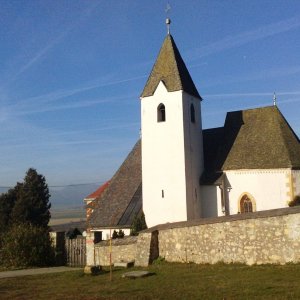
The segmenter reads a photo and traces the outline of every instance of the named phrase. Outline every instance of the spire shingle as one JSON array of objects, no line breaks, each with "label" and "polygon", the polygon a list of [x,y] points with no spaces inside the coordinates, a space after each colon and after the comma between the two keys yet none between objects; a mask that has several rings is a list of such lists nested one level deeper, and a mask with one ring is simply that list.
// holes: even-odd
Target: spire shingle
[{"label": "spire shingle", "polygon": [[191,77],[181,56],[172,36],[168,34],[163,43],[156,61],[151,72],[143,91],[140,97],[147,97],[153,95],[160,81],[163,81],[168,91],[170,92],[182,90],[189,94],[198,98],[202,101],[202,99],[197,90]]}]

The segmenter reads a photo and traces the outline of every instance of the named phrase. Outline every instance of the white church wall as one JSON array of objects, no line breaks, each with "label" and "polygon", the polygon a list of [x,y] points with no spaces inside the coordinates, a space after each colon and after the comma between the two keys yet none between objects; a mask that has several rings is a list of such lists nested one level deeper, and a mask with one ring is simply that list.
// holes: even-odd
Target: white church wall
[{"label": "white church wall", "polygon": [[128,228],[111,228],[113,229],[106,228],[103,228],[99,229],[93,229],[92,232],[102,232],[102,240],[109,240],[111,235],[112,235],[115,229],[116,232],[120,232],[118,231],[121,230],[123,231],[125,236],[129,236],[130,234],[130,229]]},{"label": "white church wall", "polygon": [[[150,97],[143,98],[141,102],[142,142],[142,161],[143,201],[143,208],[148,227],[163,223],[169,222],[182,221],[187,219],[186,196],[185,166],[184,155],[184,138],[182,110],[182,92],[180,91],[169,93],[161,81],[154,95]],[[166,122],[157,122],[157,108],[161,102],[165,105]]]},{"label": "white church wall", "polygon": [[[185,167],[187,191],[186,200],[187,198],[187,219],[189,220],[199,218],[201,215],[201,193],[199,183],[199,179],[203,171],[203,163],[204,165],[203,156],[203,147],[202,130],[201,109],[201,105],[200,100],[184,92],[183,93],[183,110],[184,128],[185,144],[184,142],[185,158]],[[191,105],[194,105],[195,117],[194,124],[191,120]]]},{"label": "white church wall", "polygon": [[202,217],[205,218],[221,216],[222,215],[221,198],[221,194],[220,190],[218,186],[210,185],[202,185],[201,188],[201,202],[202,206],[201,207]]},{"label": "white church wall", "polygon": [[130,234],[130,229],[126,228],[121,229],[119,228],[112,228],[114,229],[109,230],[111,229],[104,229],[100,230],[102,231],[102,240],[109,240],[111,235],[112,235],[114,231],[115,229],[118,233],[120,229],[121,230],[124,232],[125,236],[129,236]]},{"label": "white church wall", "polygon": [[244,193],[248,193],[255,202],[254,204],[257,211],[288,207],[289,196],[288,195],[289,191],[288,176],[291,170],[285,169],[280,169],[276,170],[250,170],[230,171],[226,171],[226,175],[228,180],[228,183],[231,187],[229,194],[228,192],[229,206],[229,210],[230,214],[237,214],[239,211],[239,201]]}]

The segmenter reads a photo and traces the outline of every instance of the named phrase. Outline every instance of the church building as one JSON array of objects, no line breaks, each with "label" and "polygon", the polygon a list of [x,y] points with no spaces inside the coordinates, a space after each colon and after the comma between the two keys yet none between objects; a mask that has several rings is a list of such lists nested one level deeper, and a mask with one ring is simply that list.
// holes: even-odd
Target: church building
[{"label": "church building", "polygon": [[201,118],[201,97],[189,73],[172,36],[168,32],[141,95],[141,138],[113,177],[103,193],[95,201],[92,214],[89,219],[89,227],[94,231],[101,231],[107,228],[130,228],[134,215],[144,212],[148,227],[169,222],[173,222],[243,213],[287,207],[300,192],[300,143],[299,139],[282,114],[275,103],[271,106],[232,112],[228,112],[223,127],[203,130]]}]

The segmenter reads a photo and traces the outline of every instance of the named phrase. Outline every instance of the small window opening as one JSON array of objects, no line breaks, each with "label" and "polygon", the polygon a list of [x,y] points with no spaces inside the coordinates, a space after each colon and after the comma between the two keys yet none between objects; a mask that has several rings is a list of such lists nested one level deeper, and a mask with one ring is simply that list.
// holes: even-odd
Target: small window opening
[{"label": "small window opening", "polygon": [[191,104],[190,109],[190,114],[191,122],[194,123],[195,123],[195,111],[194,106],[195,105]]},{"label": "small window opening", "polygon": [[163,199],[164,197],[164,190],[161,191],[162,197]]},{"label": "small window opening", "polygon": [[166,115],[165,106],[164,104],[160,104],[157,109],[157,121],[160,122],[165,122],[166,120]]}]

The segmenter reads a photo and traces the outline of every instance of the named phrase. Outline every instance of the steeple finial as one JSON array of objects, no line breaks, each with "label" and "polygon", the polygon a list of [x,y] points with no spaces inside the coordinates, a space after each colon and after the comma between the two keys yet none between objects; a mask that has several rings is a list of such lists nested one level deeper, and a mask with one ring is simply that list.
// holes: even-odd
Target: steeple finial
[{"label": "steeple finial", "polygon": [[170,27],[171,21],[168,15],[169,15],[169,11],[171,10],[171,7],[169,3],[168,2],[165,10],[167,18],[166,17],[167,32],[168,36],[170,33]]},{"label": "steeple finial", "polygon": [[277,99],[276,94],[274,91],[273,98],[273,105],[276,106],[277,105],[276,101],[277,103]]}]

